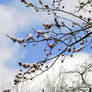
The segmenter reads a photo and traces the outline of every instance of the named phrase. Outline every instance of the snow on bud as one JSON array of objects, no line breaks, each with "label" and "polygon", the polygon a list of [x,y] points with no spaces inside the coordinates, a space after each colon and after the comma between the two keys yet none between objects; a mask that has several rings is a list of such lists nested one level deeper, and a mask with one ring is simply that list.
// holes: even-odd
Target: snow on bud
[{"label": "snow on bud", "polygon": [[37,34],[43,33],[42,32],[42,30],[37,30]]},{"label": "snow on bud", "polygon": [[81,45],[84,44],[84,40],[83,39],[80,43]]},{"label": "snow on bud", "polygon": [[71,51],[71,47],[69,46],[67,49],[68,53],[69,52]]},{"label": "snow on bud", "polygon": [[25,69],[30,67],[31,66],[27,63],[26,63],[24,64],[23,65],[23,66]]},{"label": "snow on bud", "polygon": [[52,25],[48,22],[47,22],[43,24],[44,26],[47,25]]},{"label": "snow on bud", "polygon": [[50,29],[52,26],[52,24],[51,24],[47,22],[48,23],[44,23],[43,25],[45,28],[46,29]]},{"label": "snow on bud", "polygon": [[43,30],[37,30],[36,33],[41,36],[45,33],[41,31]]},{"label": "snow on bud", "polygon": [[28,34],[28,37],[32,38],[34,36],[32,34]]},{"label": "snow on bud", "polygon": [[53,44],[48,44],[49,48],[51,49],[55,46]]},{"label": "snow on bud", "polygon": [[18,41],[17,40],[16,38],[12,36],[6,35],[6,36],[12,40],[14,42]]},{"label": "snow on bud", "polygon": [[28,79],[32,76],[30,76],[30,72],[27,72],[26,76],[25,74],[26,79]]},{"label": "snow on bud", "polygon": [[9,38],[14,42],[18,41],[17,40],[16,38],[12,37]]},{"label": "snow on bud", "polygon": [[20,43],[24,43],[22,42],[26,41],[22,38],[21,38],[17,40],[19,44]]},{"label": "snow on bud", "polygon": [[85,46],[82,46],[75,51],[77,52],[81,51],[84,47]]},{"label": "snow on bud", "polygon": [[33,35],[32,34],[28,34],[28,36],[26,40],[27,41],[31,40],[32,39],[33,41]]},{"label": "snow on bud", "polygon": [[37,64],[33,64],[33,67],[38,70],[38,65]]},{"label": "snow on bud", "polygon": [[24,65],[29,67],[30,66],[29,63],[24,63],[26,64]]},{"label": "snow on bud", "polygon": [[34,73],[35,71],[36,70],[31,70],[31,73]]},{"label": "snow on bud", "polygon": [[47,35],[43,35],[43,39],[46,40],[48,40],[50,37]]}]

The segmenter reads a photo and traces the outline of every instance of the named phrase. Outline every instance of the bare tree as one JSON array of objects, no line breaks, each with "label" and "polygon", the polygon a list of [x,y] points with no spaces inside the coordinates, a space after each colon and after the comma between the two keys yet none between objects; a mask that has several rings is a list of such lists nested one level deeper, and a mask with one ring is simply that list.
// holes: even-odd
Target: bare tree
[{"label": "bare tree", "polygon": [[[76,14],[82,10],[88,5],[91,7],[92,7],[92,2],[91,0],[87,0],[87,2],[83,2],[79,0],[79,6],[77,6],[77,13],[76,13],[69,12],[64,10],[65,6],[61,5],[63,0],[52,0],[48,1],[40,0],[36,0],[36,3],[30,0],[30,2],[29,2],[25,0],[21,0],[21,1],[26,7],[30,7],[34,9],[37,12],[41,12],[39,13],[45,12],[49,15],[48,16],[52,14],[53,18],[53,22],[51,23],[43,23],[42,27],[43,27],[44,30],[40,30],[42,29],[36,31],[35,28],[33,30],[35,34],[36,35],[28,34],[26,39],[18,39],[9,35],[6,36],[11,39],[14,43],[17,42],[25,47],[28,45],[31,45],[36,46],[33,44],[43,43],[45,44],[45,48],[43,48],[44,52],[45,54],[46,52],[46,57],[42,58],[44,59],[40,61],[36,61],[35,64],[28,64],[20,62],[19,61],[19,66],[22,66],[27,71],[20,70],[20,72],[16,75],[16,79],[14,81],[14,86],[13,88],[17,86],[20,82],[23,82],[28,80],[32,80],[36,77],[42,74],[47,71],[56,63],[58,59],[61,55],[64,57],[66,56],[64,55],[70,55],[70,57],[73,57],[73,53],[78,52],[89,46],[91,50],[92,48],[92,32],[91,30],[92,26],[92,22],[90,17],[86,18],[84,18],[81,14],[79,15]],[[88,91],[87,92],[91,92],[92,88],[90,85],[85,82],[84,77],[83,77],[86,72],[86,71],[90,71],[90,68],[92,65],[88,65],[84,70],[82,73],[81,73],[77,71],[70,71],[69,73],[79,73],[82,79],[82,84],[84,84],[80,87],[68,89],[64,92],[74,91],[78,91],[86,92],[84,88],[90,90]],[[46,61],[51,61],[52,59],[53,63],[48,66],[46,63],[48,62]],[[56,54],[54,54],[55,50],[56,50],[60,51]],[[27,78],[26,75],[30,75],[30,78]],[[88,10],[89,15],[91,11],[92,10]],[[71,17],[72,17],[76,20],[73,20]],[[63,64],[64,60],[64,58],[62,61]],[[7,90],[3,92],[8,92]],[[12,89],[11,87],[10,92]],[[71,16],[70,17],[66,17],[69,16]],[[66,16],[63,15],[65,14]],[[62,89],[63,91],[63,88]]]}]

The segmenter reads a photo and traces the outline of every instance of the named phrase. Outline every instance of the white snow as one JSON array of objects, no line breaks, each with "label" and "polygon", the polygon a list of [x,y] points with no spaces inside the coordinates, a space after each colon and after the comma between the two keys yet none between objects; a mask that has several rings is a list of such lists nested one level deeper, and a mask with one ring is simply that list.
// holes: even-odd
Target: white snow
[{"label": "white snow", "polygon": [[[66,56],[63,63],[61,63],[61,61],[63,58],[64,57],[59,57],[59,58],[52,68],[51,68],[47,71],[45,72],[41,75],[32,80],[29,80],[19,84],[16,88],[16,89],[11,92],[17,92],[16,90],[18,90],[18,92],[60,92],[64,92],[64,89],[69,89],[69,87],[73,88],[80,87],[82,82],[82,80],[80,74],[78,72],[83,73],[84,71],[88,66],[89,65],[91,65],[92,63],[92,58],[89,54],[85,53],[77,53],[72,56],[74,57]],[[83,75],[85,76],[84,80],[90,85],[92,85],[92,74],[91,70],[90,72],[85,71],[87,72]],[[81,91],[76,91],[79,92]],[[74,72],[75,70],[76,72]]]}]

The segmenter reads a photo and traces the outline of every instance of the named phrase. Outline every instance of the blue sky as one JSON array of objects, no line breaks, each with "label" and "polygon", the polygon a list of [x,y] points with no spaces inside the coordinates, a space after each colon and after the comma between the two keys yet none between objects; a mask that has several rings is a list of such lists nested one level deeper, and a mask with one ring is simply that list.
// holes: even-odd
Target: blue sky
[{"label": "blue sky", "polygon": [[0,4],[8,4],[12,1],[14,0],[0,0]]}]

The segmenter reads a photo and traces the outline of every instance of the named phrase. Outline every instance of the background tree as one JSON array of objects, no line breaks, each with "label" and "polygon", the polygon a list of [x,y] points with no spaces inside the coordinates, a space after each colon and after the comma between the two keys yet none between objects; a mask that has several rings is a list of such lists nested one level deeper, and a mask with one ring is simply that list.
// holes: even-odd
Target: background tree
[{"label": "background tree", "polygon": [[[76,11],[75,13],[66,11],[64,10],[65,6],[62,5],[62,1],[64,0],[49,0],[51,1],[38,0],[35,2],[32,0],[29,1],[29,2],[25,0],[21,0],[21,1],[26,7],[30,7],[34,9],[37,12],[35,13],[40,12],[40,13],[45,12],[49,15],[52,15],[53,19],[54,20],[50,23],[46,23],[48,22],[42,24],[42,28],[39,30],[35,30],[35,28],[33,29],[34,35],[30,33],[27,36],[27,38],[22,38],[18,39],[9,35],[6,36],[11,39],[14,43],[17,42],[25,47],[28,45],[32,45],[35,46],[35,44],[43,43],[45,46],[45,48],[43,48],[44,52],[46,55],[43,59],[43,60],[35,62],[34,64],[28,64],[20,62],[19,61],[19,66],[22,66],[24,69],[19,72],[16,76],[15,80],[14,81],[14,87],[15,87],[21,82],[27,81],[28,80],[32,80],[36,77],[47,71],[56,63],[58,59],[61,55],[64,57],[67,55],[68,55],[71,57],[73,57],[73,53],[79,52],[80,51],[89,46],[90,46],[90,49],[92,49],[92,30],[91,32],[92,24],[91,17],[86,18],[82,16],[82,14],[79,15],[78,13],[86,7],[92,7],[92,0],[82,1],[79,0],[79,6],[77,6]],[[84,71],[82,74],[79,72],[78,72],[83,79],[83,75],[86,71],[86,70],[90,68],[90,66],[88,66]],[[52,60],[54,61],[48,66],[48,60],[49,62]],[[8,92],[12,90],[11,88],[10,90],[6,90],[3,92]],[[27,78],[26,75],[30,74],[30,78]],[[91,87],[88,86],[89,90],[89,92],[91,92]],[[91,12],[91,10],[86,11],[90,14]],[[84,78],[82,81],[85,83]],[[64,62],[64,59],[63,58],[62,63]],[[71,18],[72,16],[74,19],[74,20]],[[70,89],[74,90],[73,88]],[[85,90],[82,91],[85,92]],[[70,17],[67,17],[68,16]]]}]

